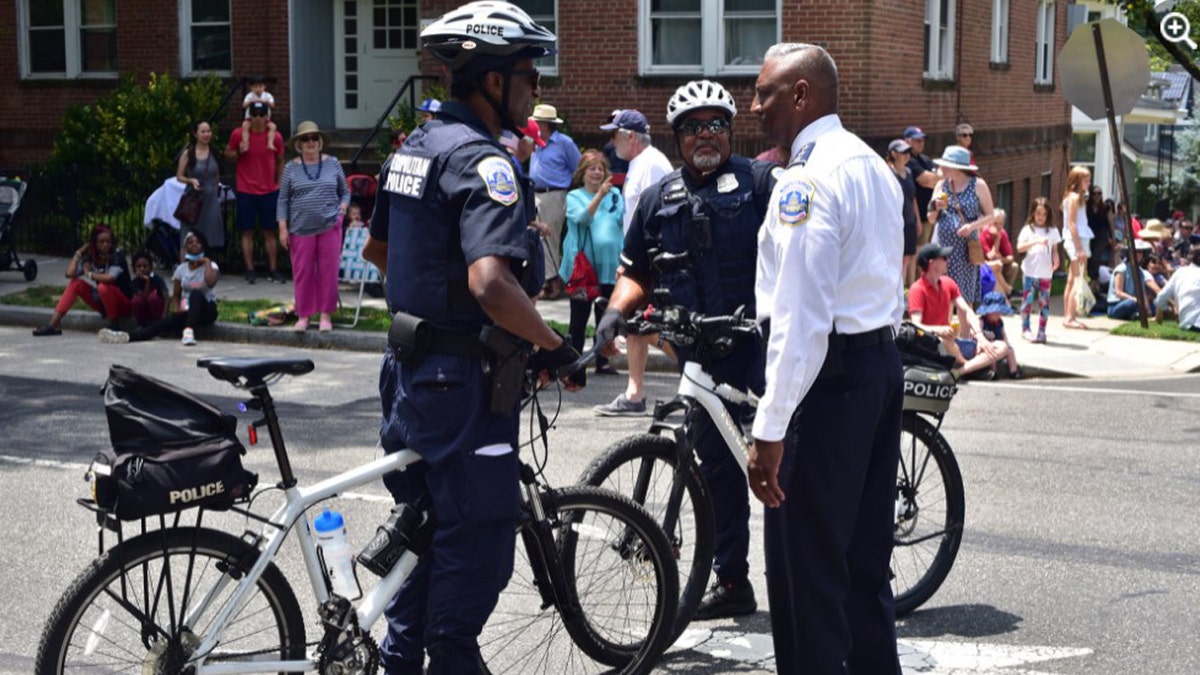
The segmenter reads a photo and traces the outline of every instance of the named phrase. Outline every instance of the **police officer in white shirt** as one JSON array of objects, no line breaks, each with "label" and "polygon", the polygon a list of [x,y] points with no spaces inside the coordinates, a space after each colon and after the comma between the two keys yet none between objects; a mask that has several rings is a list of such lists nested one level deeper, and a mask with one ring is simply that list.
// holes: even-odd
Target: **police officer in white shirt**
[{"label": "police officer in white shirt", "polygon": [[768,50],[756,87],[752,110],[762,121],[769,146],[791,147],[790,166],[778,182],[760,234],[756,289],[758,316],[768,336],[766,386],[753,427],[754,444],[749,460],[750,488],[767,507],[764,517],[768,593],[777,666],[779,673],[900,673],[889,575],[902,405],[902,370],[893,335],[902,313],[901,269],[903,236],[900,186],[880,156],[842,125],[838,115],[838,76],[835,62],[821,46],[779,43]]}]

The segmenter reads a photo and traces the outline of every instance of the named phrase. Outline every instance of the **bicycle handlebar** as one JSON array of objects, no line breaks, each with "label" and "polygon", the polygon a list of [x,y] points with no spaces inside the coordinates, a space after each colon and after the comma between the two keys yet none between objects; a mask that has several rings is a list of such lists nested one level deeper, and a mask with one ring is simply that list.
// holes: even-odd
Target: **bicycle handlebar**
[{"label": "bicycle handlebar", "polygon": [[758,334],[756,320],[744,318],[744,308],[739,308],[733,315],[723,316],[707,316],[698,312],[691,312],[676,306],[668,306],[661,308],[651,306],[640,315],[629,320],[626,325],[628,333],[636,335],[659,333],[666,339],[681,346],[691,346],[698,342],[712,343],[723,338],[734,338]]}]

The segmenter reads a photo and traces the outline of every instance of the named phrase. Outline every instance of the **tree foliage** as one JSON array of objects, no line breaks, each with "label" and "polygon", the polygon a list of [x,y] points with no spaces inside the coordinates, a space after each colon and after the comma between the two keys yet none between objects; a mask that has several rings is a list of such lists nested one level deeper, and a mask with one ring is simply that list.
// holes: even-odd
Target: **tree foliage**
[{"label": "tree foliage", "polygon": [[1200,2],[1188,1],[1177,2],[1173,8],[1156,12],[1153,0],[1107,0],[1108,4],[1120,7],[1128,19],[1128,24],[1131,29],[1147,38],[1147,46],[1150,53],[1153,70],[1164,70],[1167,65],[1175,63],[1180,65],[1195,78],[1200,79],[1200,67],[1195,60],[1195,55],[1185,43],[1174,43],[1165,39],[1160,28],[1161,18],[1169,11],[1176,11],[1188,17],[1192,25],[1192,40],[1200,39]]},{"label": "tree foliage", "polygon": [[[84,216],[118,212],[140,204],[169,176],[174,174],[176,157],[187,142],[191,122],[210,116],[221,99],[225,86],[218,77],[211,75],[194,80],[182,81],[167,74],[151,74],[146,85],[138,85],[132,75],[125,74],[114,89],[93,103],[73,106],[67,111],[46,168],[48,175],[71,186],[76,192]],[[215,147],[221,146],[214,138]]]}]

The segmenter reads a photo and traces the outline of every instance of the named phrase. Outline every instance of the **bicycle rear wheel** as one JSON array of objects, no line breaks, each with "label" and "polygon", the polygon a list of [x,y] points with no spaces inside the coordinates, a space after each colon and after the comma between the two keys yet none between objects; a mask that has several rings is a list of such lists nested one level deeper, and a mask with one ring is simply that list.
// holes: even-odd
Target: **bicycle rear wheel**
[{"label": "bicycle rear wheel", "polygon": [[[647,511],[660,525],[664,525],[677,463],[677,451],[674,439],[652,434],[639,434],[618,441],[594,459],[579,478],[581,483],[604,487],[630,497]],[[685,483],[677,508],[678,515],[675,524],[667,534],[672,546],[680,576],[680,600],[673,637],[677,638],[688,625],[706,590],[712,568],[715,540],[713,508],[706,484],[695,463],[691,462],[687,469]],[[637,487],[643,471],[645,480],[645,492]]]},{"label": "bicycle rear wheel", "polygon": [[[536,521],[526,517],[520,526],[514,574],[479,639],[482,655],[492,673],[552,674],[616,672],[631,675],[646,673],[669,644],[678,594],[677,573],[665,535],[646,512],[622,496],[594,487],[576,486],[541,493],[553,542],[540,542]],[[555,584],[548,566],[541,563],[543,550],[557,556],[562,578]]]},{"label": "bicycle rear wheel", "polygon": [[894,545],[891,561],[892,587],[897,617],[908,614],[928,600],[944,582],[954,563],[961,541],[965,510],[962,478],[956,460],[945,438],[924,418],[912,412],[905,412],[902,425]]},{"label": "bicycle rear wheel", "polygon": [[[132,673],[181,673],[218,612],[227,604],[239,580],[258,555],[258,550],[244,541],[220,531],[192,528],[172,528],[145,533],[110,549],[80,574],[54,608],[40,641],[35,670],[38,675],[60,675],[78,672]],[[257,659],[300,659],[305,657],[305,630],[302,614],[292,590],[274,563],[268,566],[243,606],[232,616],[215,651],[207,657],[206,663],[249,661]]]}]

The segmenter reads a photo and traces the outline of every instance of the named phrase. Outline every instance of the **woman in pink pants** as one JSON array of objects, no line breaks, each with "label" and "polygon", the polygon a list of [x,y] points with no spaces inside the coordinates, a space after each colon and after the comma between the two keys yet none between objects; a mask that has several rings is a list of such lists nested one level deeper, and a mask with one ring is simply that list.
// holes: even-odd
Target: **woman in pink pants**
[{"label": "woman in pink pants", "polygon": [[341,165],[336,159],[320,152],[328,139],[313,121],[301,122],[289,143],[301,154],[285,166],[281,180],[277,210],[280,242],[290,253],[294,280],[296,309],[299,319],[294,328],[298,331],[306,331],[312,314],[319,314],[319,331],[326,332],[332,330],[331,314],[336,310],[338,299],[337,283],[341,245],[341,224],[350,200],[350,195]]},{"label": "woman in pink pants", "polygon": [[48,324],[32,331],[34,336],[52,336],[61,335],[60,322],[78,298],[105,318],[109,328],[117,328],[119,320],[132,314],[130,275],[128,266],[121,250],[116,248],[112,230],[104,225],[97,225],[93,230],[88,241],[76,251],[67,267],[66,276],[70,281],[63,293]]}]

